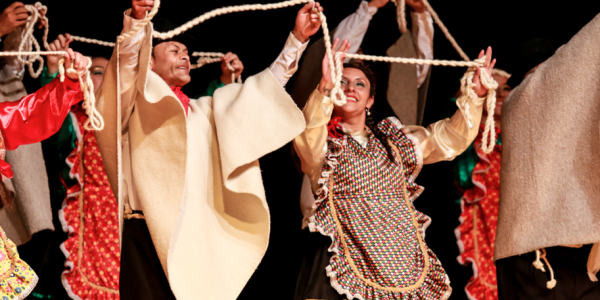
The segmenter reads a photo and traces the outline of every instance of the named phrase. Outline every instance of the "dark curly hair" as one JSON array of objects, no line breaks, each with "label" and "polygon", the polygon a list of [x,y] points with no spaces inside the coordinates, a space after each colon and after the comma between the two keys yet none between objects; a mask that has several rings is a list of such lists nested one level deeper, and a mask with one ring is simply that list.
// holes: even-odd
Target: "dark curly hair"
[{"label": "dark curly hair", "polygon": [[[379,130],[379,128],[370,114],[367,114],[365,122],[374,135],[381,143],[384,147],[387,153],[388,158],[393,162],[395,162],[395,159],[393,155],[393,151],[390,146],[388,141],[388,137],[384,133]],[[356,62],[352,61],[344,64],[344,68],[352,68],[357,69],[363,72],[370,84],[370,96],[375,97],[376,93],[376,79],[372,71],[368,67],[363,64]]]}]

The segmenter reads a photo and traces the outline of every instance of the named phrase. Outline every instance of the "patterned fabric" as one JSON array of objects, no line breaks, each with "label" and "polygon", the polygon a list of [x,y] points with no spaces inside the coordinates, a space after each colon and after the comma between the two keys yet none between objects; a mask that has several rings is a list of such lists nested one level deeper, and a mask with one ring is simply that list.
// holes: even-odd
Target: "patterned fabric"
[{"label": "patterned fabric", "polygon": [[23,261],[19,257],[15,244],[7,238],[5,232],[0,227],[0,300],[20,300],[26,298],[37,284],[38,278],[34,271]]},{"label": "patterned fabric", "polygon": [[71,116],[76,127],[78,139],[76,148],[67,159],[67,163],[72,167],[70,176],[78,179],[78,184],[67,188],[67,195],[64,206],[60,213],[63,229],[69,232],[69,238],[60,246],[67,258],[66,265],[68,269],[63,272],[62,280],[65,288],[71,297],[75,299],[119,299],[119,285],[120,255],[117,202],[112,192],[107,178],[94,131],[85,131],[83,125],[87,118],[86,114],[79,105],[72,108]]},{"label": "patterned fabric", "polygon": [[386,134],[399,151],[394,154],[397,164],[390,161],[382,144],[371,134],[369,143],[365,149],[352,138],[346,135],[340,139],[329,138],[325,164],[319,183],[321,187],[316,194],[317,208],[309,223],[309,229],[330,237],[333,241],[328,251],[335,253],[326,269],[333,288],[350,299],[447,299],[451,292],[448,278],[436,256],[425,244],[423,238],[424,232],[430,221],[429,217],[415,210],[412,201],[421,193],[422,188],[413,182],[422,164],[421,154],[416,143],[411,139],[410,134],[402,131],[402,126],[396,118],[388,118],[378,125],[381,131]]},{"label": "patterned fabric", "polygon": [[[461,200],[461,208],[460,225],[456,230],[457,240],[460,250],[458,262],[466,266],[472,264],[474,276],[470,279],[465,288],[467,296],[472,300],[493,300],[498,299],[496,269],[493,259],[498,213],[501,155],[501,145],[497,144],[491,154],[484,154],[480,147],[483,129],[482,127],[474,143],[479,159],[472,173],[473,188],[466,190]],[[497,135],[501,134],[497,128]]]}]

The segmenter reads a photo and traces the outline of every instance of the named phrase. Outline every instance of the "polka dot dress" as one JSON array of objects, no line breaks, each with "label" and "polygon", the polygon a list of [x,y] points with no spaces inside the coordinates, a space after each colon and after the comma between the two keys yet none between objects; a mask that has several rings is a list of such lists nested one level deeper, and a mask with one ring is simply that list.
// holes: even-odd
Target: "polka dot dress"
[{"label": "polka dot dress", "polygon": [[61,211],[63,226],[69,233],[69,237],[62,246],[67,258],[66,264],[68,268],[63,274],[63,284],[72,298],[76,296],[81,299],[118,299],[120,262],[119,229],[117,203],[110,186],[104,167],[94,131],[85,131],[83,125],[87,117],[82,109],[78,106],[72,109],[71,115],[77,127],[78,139],[76,148],[67,159],[67,163],[72,166],[71,176],[77,178],[79,184],[67,188],[67,196],[64,207]]},{"label": "polka dot dress", "polygon": [[[475,271],[464,289],[471,299],[482,300],[494,300],[498,298],[496,271],[493,259],[495,238],[498,218],[501,154],[501,146],[497,144],[491,154],[484,154],[480,147],[482,136],[482,129],[479,134],[474,141],[479,161],[473,169],[472,180],[475,186],[465,192],[461,200],[461,206],[462,212],[460,218],[461,223],[456,231],[460,253],[458,260],[462,265],[471,265]],[[496,134],[499,135],[499,129]]]}]

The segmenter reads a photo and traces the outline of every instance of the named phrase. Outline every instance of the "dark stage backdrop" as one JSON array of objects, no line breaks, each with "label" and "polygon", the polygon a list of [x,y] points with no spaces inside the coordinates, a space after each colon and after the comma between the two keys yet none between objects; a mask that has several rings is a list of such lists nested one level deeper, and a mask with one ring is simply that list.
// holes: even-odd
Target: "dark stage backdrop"
[{"label": "dark stage backdrop", "polygon": [[[497,67],[512,73],[519,63],[516,59],[517,50],[522,42],[537,37],[549,38],[557,46],[565,43],[600,11],[600,1],[579,1],[573,7],[562,3],[550,6],[548,1],[479,1],[473,0],[451,1],[431,0],[432,5],[457,41],[471,58],[475,58],[479,50],[491,44],[498,59]],[[271,242],[265,258],[238,299],[292,299],[306,232],[301,231],[301,214],[299,208],[299,194],[301,179],[292,162],[289,144],[261,159],[265,187],[272,218]],[[244,77],[260,72],[269,66],[281,49],[294,24],[295,15],[300,6],[272,11],[241,12],[214,18],[188,31],[200,41],[200,51],[236,52],[245,64]],[[433,221],[427,232],[427,242],[439,257],[448,272],[455,291],[451,299],[467,299],[462,289],[471,273],[470,268],[459,266],[455,259],[458,253],[453,230],[458,224],[460,209],[455,203],[450,164],[445,162],[425,167],[417,181],[427,189],[415,203],[417,208],[432,217]],[[47,0],[42,2],[49,7],[50,41],[59,34],[67,32],[76,35],[114,42],[122,27],[122,12],[131,5],[128,0],[108,1]],[[425,115],[425,125],[438,120],[448,105],[448,100],[458,87],[458,81],[465,68],[434,67]],[[383,55],[385,51],[399,36],[394,4],[388,4],[375,15],[363,44],[365,54]],[[229,0],[213,1],[193,1],[171,0],[163,2],[157,17],[169,18],[175,25],[179,25],[209,10],[229,5],[276,2],[251,0],[245,2]],[[345,17],[356,10],[360,0],[321,0],[331,29]],[[183,90],[192,97],[202,91],[210,81],[220,75],[219,65],[214,64],[192,71],[192,82]],[[436,26],[434,45],[435,58],[459,60],[459,56]],[[104,47],[73,42],[71,47],[85,54],[106,50]],[[25,81],[29,92],[40,86],[37,80],[26,77]],[[11,0],[2,2],[0,7],[9,5]],[[321,36],[320,31],[312,41]],[[29,5],[35,1],[23,1]],[[36,32],[41,39],[41,30]]]}]

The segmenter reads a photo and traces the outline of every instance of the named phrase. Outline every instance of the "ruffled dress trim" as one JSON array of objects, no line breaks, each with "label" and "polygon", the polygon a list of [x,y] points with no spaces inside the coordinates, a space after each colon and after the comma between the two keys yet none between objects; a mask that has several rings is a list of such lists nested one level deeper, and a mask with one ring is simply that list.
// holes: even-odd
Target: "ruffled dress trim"
[{"label": "ruffled dress trim", "polygon": [[[417,227],[417,236],[423,260],[421,264],[422,269],[420,278],[410,286],[402,287],[390,287],[382,286],[365,278],[358,270],[349,252],[343,237],[340,238],[340,223],[336,216],[336,210],[333,204],[333,175],[348,144],[348,134],[339,139],[328,137],[328,151],[325,158],[325,163],[319,181],[320,188],[316,191],[316,200],[312,210],[314,214],[310,217],[309,228],[312,232],[318,232],[331,238],[332,244],[327,251],[335,253],[330,260],[330,265],[326,267],[327,275],[330,279],[331,286],[339,293],[351,299],[429,299],[433,297],[444,300],[450,297],[452,289],[449,280],[436,256],[424,243],[425,230],[431,221],[429,217],[415,210],[412,202],[422,193],[423,188],[413,182],[421,169],[423,160],[421,151],[416,140],[410,133],[397,119],[392,117],[383,121],[378,125],[383,133],[387,135],[396,153],[396,157],[401,159],[405,177],[404,188],[406,204],[411,212],[412,224]],[[407,274],[397,274],[405,283]],[[386,246],[381,252],[386,252],[389,250]],[[373,253],[377,255],[382,253]]]},{"label": "ruffled dress trim", "polygon": [[94,132],[85,131],[82,125],[88,116],[78,107],[74,107],[70,115],[73,119],[77,136],[77,143],[76,147],[66,160],[71,169],[70,176],[77,179],[78,184],[67,187],[67,195],[59,212],[59,217],[64,231],[69,234],[68,239],[60,246],[66,258],[65,264],[66,268],[61,277],[64,288],[72,299],[119,300],[120,247],[119,249],[117,203],[113,195],[105,173],[96,138]]},{"label": "ruffled dress trim", "polygon": [[[471,265],[474,273],[465,287],[465,291],[469,300],[487,300],[498,299],[496,269],[493,260],[493,250],[497,225],[499,190],[499,180],[501,145],[496,145],[494,151],[488,155],[484,154],[480,148],[482,135],[481,129],[479,134],[475,140],[474,144],[479,161],[473,170],[472,180],[474,187],[466,191],[461,199],[461,208],[460,225],[455,229],[455,233],[460,254],[457,258],[458,262],[465,266]],[[491,181],[495,181],[495,185],[489,186]]]}]

